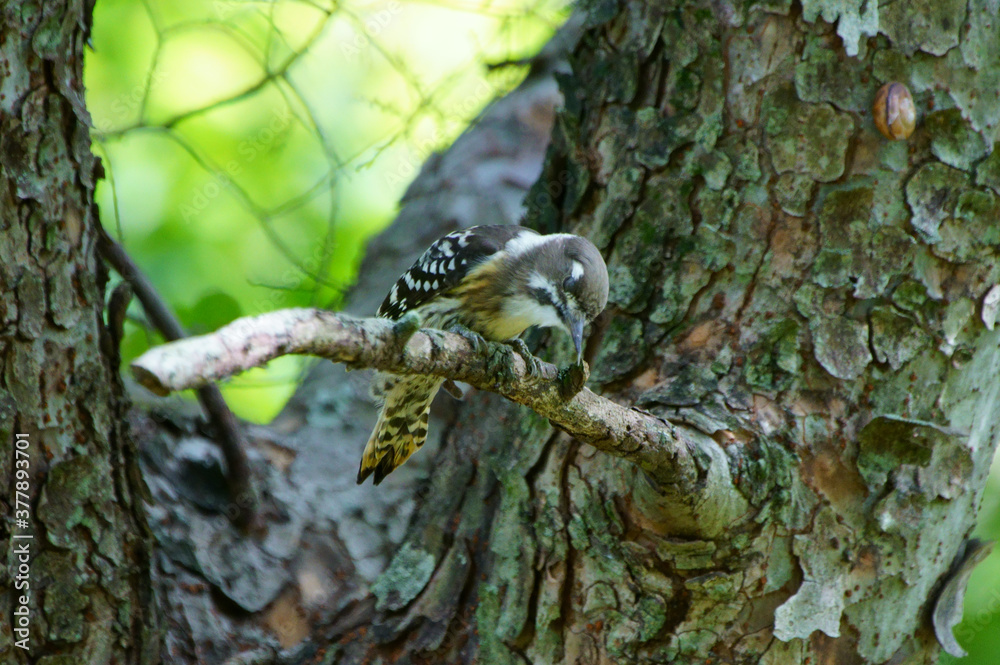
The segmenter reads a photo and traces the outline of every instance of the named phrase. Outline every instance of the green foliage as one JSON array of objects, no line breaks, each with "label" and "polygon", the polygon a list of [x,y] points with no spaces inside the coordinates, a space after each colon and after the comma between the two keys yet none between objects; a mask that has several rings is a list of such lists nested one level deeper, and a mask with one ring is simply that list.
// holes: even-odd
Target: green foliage
[{"label": "green foliage", "polygon": [[[353,281],[367,238],[390,221],[397,202],[425,159],[454,140],[489,101],[516,85],[527,70],[522,65],[488,69],[488,64],[518,61],[534,54],[564,17],[562,3],[555,0],[463,4],[381,1],[103,0],[95,8],[93,43],[85,68],[88,107],[93,117],[95,149],[108,173],[97,194],[104,224],[140,265],[191,334],[208,332],[238,316],[297,306],[337,307],[344,291]],[[306,361],[286,358],[236,379],[225,386],[227,400],[243,418],[267,422],[290,394]],[[147,329],[141,309],[135,304],[123,348],[125,363],[161,339]]]}]

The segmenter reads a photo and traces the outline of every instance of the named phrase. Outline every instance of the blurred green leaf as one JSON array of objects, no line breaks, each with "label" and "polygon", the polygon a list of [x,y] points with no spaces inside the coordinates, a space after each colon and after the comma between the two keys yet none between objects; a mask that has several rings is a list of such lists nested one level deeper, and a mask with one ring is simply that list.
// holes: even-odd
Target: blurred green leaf
[{"label": "blurred green leaf", "polygon": [[183,311],[182,320],[188,330],[189,334],[195,335],[215,330],[231,322],[242,315],[240,304],[236,299],[229,295],[220,291],[213,291],[205,294],[190,308]]}]

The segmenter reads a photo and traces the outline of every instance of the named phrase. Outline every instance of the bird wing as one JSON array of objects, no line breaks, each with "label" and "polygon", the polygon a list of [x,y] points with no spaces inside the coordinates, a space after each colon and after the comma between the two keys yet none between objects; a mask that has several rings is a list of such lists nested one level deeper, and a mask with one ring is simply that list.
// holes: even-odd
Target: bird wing
[{"label": "bird wing", "polygon": [[397,320],[407,312],[412,310],[457,286],[470,271],[503,249],[511,239],[526,234],[537,235],[533,230],[513,225],[493,225],[472,227],[452,232],[436,241],[422,254],[409,270],[398,279],[378,309],[377,316]]}]

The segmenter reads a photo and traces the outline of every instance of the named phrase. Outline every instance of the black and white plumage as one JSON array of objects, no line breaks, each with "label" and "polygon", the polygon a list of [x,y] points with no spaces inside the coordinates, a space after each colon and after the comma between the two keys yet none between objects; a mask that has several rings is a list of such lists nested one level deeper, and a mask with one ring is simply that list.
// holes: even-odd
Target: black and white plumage
[{"label": "black and white plumage", "polygon": [[[562,328],[570,334],[580,358],[584,325],[604,309],[608,296],[608,274],[602,255],[589,240],[570,234],[540,235],[530,229],[514,226],[478,226],[448,234],[432,244],[392,288],[376,314],[395,321],[412,311],[419,316],[422,327],[448,330],[459,325],[495,342],[515,338],[531,326]],[[375,485],[425,443],[430,405],[444,379],[421,375],[405,376],[377,373],[372,392],[384,401],[378,420],[365,448],[358,475],[359,485],[373,472]]]}]

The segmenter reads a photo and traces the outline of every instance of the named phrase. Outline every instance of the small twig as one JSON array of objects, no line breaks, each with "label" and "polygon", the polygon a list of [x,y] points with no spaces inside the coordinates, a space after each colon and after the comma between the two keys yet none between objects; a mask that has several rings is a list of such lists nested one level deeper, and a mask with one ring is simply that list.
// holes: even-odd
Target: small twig
[{"label": "small twig", "polygon": [[158,394],[204,385],[263,364],[285,354],[308,354],[322,357],[354,367],[368,367],[397,374],[428,374],[462,382],[501,394],[511,400],[526,405],[578,439],[606,452],[635,462],[661,483],[670,484],[678,491],[703,492],[708,465],[719,465],[712,482],[732,485],[724,454],[709,437],[698,437],[685,428],[676,427],[649,414],[619,405],[584,388],[568,400],[564,400],[566,377],[553,365],[539,361],[539,371],[532,374],[524,359],[505,345],[491,343],[479,354],[470,342],[458,334],[426,329],[412,333],[404,347],[399,344],[397,325],[383,318],[359,319],[318,309],[287,309],[237,320],[214,333],[154,348],[132,363],[132,372],[138,381]]},{"label": "small twig", "polygon": [[124,324],[127,314],[127,308],[133,296],[133,291],[130,285],[123,281],[116,286],[108,300],[106,307],[107,313],[107,323],[109,335],[107,339],[107,346],[105,350],[117,371],[121,363],[121,344],[124,337]]},{"label": "small twig", "polygon": [[[250,526],[258,512],[258,501],[246,452],[246,443],[238,426],[236,418],[226,404],[218,387],[210,383],[197,388],[197,397],[210,423],[215,426],[221,450],[226,461],[228,490],[237,510],[227,511],[235,525],[244,528]],[[185,331],[148,278],[125,251],[102,228],[98,238],[98,247],[101,255],[131,287],[153,325],[167,340],[176,341],[186,337]]]}]

